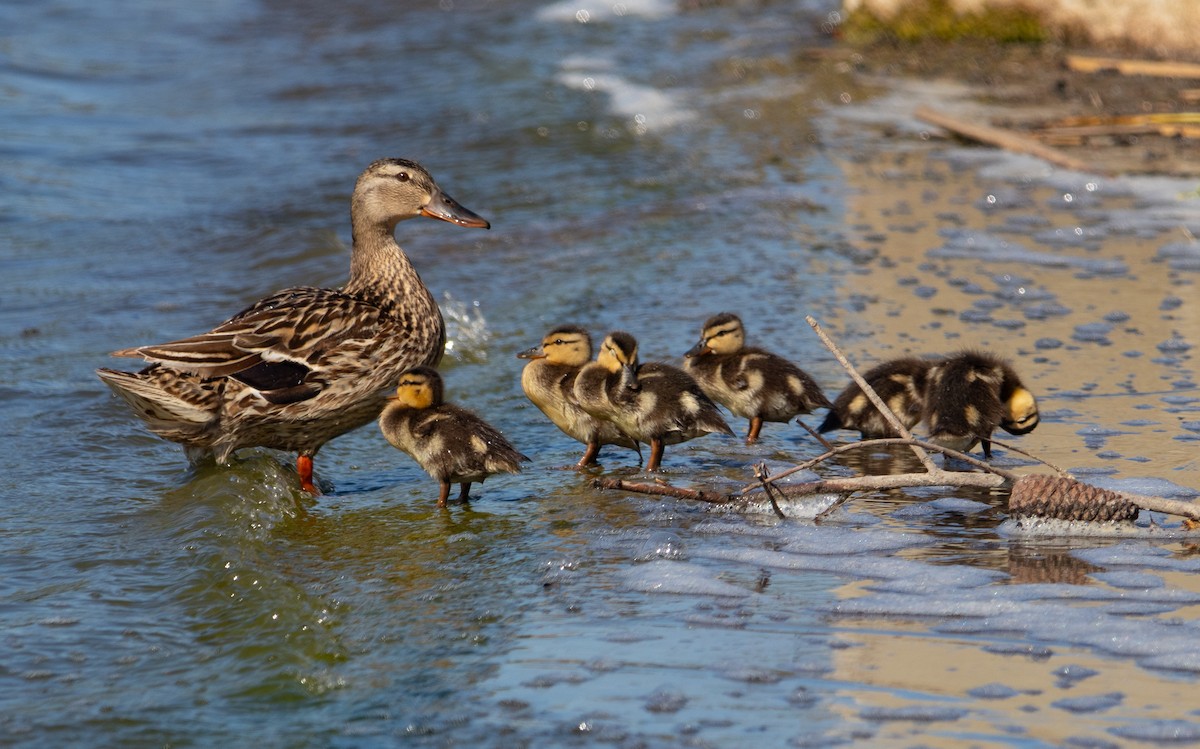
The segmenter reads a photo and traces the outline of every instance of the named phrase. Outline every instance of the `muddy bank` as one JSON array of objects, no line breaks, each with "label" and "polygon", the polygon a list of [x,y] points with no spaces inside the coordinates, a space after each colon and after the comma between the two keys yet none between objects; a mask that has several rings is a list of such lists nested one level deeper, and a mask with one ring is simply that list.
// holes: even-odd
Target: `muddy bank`
[{"label": "muddy bank", "polygon": [[1200,175],[1200,153],[1195,139],[1200,133],[1200,115],[1195,126],[1187,113],[1195,112],[1200,95],[1200,79],[1123,74],[1106,68],[1093,73],[1071,68],[1070,60],[1089,52],[1055,44],[1002,44],[988,41],[966,40],[952,42],[930,41],[907,43],[883,41],[862,45],[842,44],[814,53],[814,57],[845,72],[860,85],[887,89],[889,77],[948,81],[970,86],[973,106],[969,115],[973,121],[1004,128],[1029,136],[1091,165],[1098,174],[1163,174],[1175,176]]}]

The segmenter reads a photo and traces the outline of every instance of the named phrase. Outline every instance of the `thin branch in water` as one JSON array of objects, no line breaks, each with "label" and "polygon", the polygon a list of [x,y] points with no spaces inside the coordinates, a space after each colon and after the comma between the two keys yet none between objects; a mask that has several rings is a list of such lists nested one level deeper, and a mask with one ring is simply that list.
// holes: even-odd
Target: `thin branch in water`
[{"label": "thin branch in water", "polygon": [[755,466],[754,472],[759,481],[764,493],[767,497],[776,515],[781,519],[786,518],[775,497],[775,489],[771,483],[768,483],[769,475],[767,467],[765,462],[761,462]]},{"label": "thin branch in water", "polygon": [[813,429],[807,424],[801,420],[797,419],[796,422],[803,428],[827,450],[832,450],[835,446],[821,434]]},{"label": "thin branch in water", "polygon": [[[792,474],[810,469],[824,461],[841,454],[857,450],[893,445],[915,446],[943,454],[982,470],[996,475],[1010,482],[1016,479],[1018,475],[987,463],[965,453],[912,438],[881,438],[838,445],[828,452],[775,474],[767,479],[768,483],[775,482]],[[951,472],[935,466],[931,474],[964,475],[960,472]],[[744,495],[758,488],[758,484],[748,484],[738,493]]]},{"label": "thin branch in water", "polygon": [[[879,396],[871,385],[862,377],[829,336],[825,332],[813,316],[807,315],[806,320],[821,341],[843,367],[872,403],[901,437],[912,440],[913,436],[894,413]],[[912,449],[925,468],[930,471],[938,470],[927,452],[919,446],[912,444]]]}]

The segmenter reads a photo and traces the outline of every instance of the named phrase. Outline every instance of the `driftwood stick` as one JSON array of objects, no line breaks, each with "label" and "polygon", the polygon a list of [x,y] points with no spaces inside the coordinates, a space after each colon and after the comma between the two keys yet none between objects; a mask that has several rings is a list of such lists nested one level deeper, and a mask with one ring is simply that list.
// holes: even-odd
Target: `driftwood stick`
[{"label": "driftwood stick", "polygon": [[1200,521],[1200,505],[1180,500],[1127,493],[1118,490],[1116,493],[1144,510],[1179,516],[1195,521]]},{"label": "driftwood stick", "polygon": [[801,496],[815,494],[853,492],[902,488],[942,486],[992,488],[1000,488],[1008,484],[1003,477],[989,473],[944,471],[938,470],[934,472],[836,477],[776,487],[784,496]]},{"label": "driftwood stick", "polygon": [[1005,130],[988,125],[966,122],[923,106],[917,108],[914,113],[918,119],[943,128],[965,138],[1011,151],[1035,156],[1055,165],[1078,171],[1091,172],[1095,171],[1090,165],[1059,150],[1041,143],[1034,139],[1009,130]]},{"label": "driftwood stick", "polygon": [[[840,349],[824,331],[814,317],[808,315],[805,319],[822,342],[835,358],[846,370],[888,422],[902,438],[912,440],[913,436],[892,411],[843,354]],[[912,449],[925,468],[930,471],[939,470],[926,451],[918,445],[912,445]]]},{"label": "driftwood stick", "polygon": [[[821,463],[835,456],[856,450],[869,449],[885,446],[897,445],[916,446],[926,450],[937,452],[998,476],[1009,482],[1014,481],[1019,475],[991,465],[968,454],[913,438],[880,438],[838,445],[825,453],[802,463],[781,471],[765,480],[769,483],[774,482],[800,471],[808,470]],[[954,476],[965,475],[961,472],[944,470],[934,465],[933,472]],[[747,484],[739,493],[744,495],[758,488],[759,483]]]},{"label": "driftwood stick", "polygon": [[1115,71],[1123,75],[1136,75],[1178,78],[1200,78],[1200,65],[1186,62],[1141,60],[1133,59],[1076,55],[1066,55],[1066,65],[1072,70],[1090,73],[1102,71]]},{"label": "driftwood stick", "polygon": [[727,504],[737,500],[729,495],[714,492],[681,488],[658,483],[650,484],[626,481],[614,478],[599,477],[593,481],[593,486],[604,489],[613,489],[651,495],[662,496],[701,501],[716,504]]}]

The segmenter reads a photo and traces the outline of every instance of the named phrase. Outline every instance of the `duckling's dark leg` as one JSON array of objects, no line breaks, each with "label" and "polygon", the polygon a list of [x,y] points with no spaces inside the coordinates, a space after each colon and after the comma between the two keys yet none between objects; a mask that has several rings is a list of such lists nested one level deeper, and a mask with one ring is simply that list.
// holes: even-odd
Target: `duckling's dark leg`
[{"label": "duckling's dark leg", "polygon": [[763,420],[761,416],[754,416],[750,420],[749,430],[746,439],[746,444],[753,444],[758,440],[763,424]]},{"label": "duckling's dark leg", "polygon": [[440,490],[438,502],[438,507],[446,507],[451,485],[449,481],[440,481]]},{"label": "duckling's dark leg", "polygon": [[583,468],[595,464],[601,447],[598,441],[589,441],[586,446],[585,452],[576,465],[577,468]]},{"label": "duckling's dark leg", "polygon": [[982,449],[985,459],[989,460],[992,458],[991,447],[991,443],[990,439],[981,439],[981,445]]},{"label": "duckling's dark leg", "polygon": [[297,469],[299,476],[302,490],[315,495],[319,495],[320,491],[313,482],[313,459],[311,455],[300,454],[297,458]]},{"label": "duckling's dark leg", "polygon": [[650,444],[650,456],[647,463],[646,470],[650,472],[659,470],[664,450],[664,442],[660,439],[651,439]]},{"label": "duckling's dark leg", "polygon": [[469,495],[469,491],[471,486],[471,482],[462,482],[460,485],[459,501],[464,502],[468,501],[470,499]]}]

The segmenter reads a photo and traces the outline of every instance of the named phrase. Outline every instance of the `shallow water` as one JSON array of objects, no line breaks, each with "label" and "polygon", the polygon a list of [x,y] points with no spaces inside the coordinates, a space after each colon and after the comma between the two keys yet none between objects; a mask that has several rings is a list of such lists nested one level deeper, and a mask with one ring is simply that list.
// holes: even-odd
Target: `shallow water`
[{"label": "shallow water", "polygon": [[[861,496],[815,527],[815,506],[788,506],[791,520],[591,489],[590,477],[560,470],[580,453],[520,395],[518,353],[560,321],[635,332],[647,358],[678,358],[709,313],[739,311],[754,340],[800,361],[832,395],[846,378],[802,320],[814,313],[857,362],[978,345],[1011,357],[1040,400],[1042,425],[1013,443],[1100,485],[1190,500],[1200,488],[1196,285],[1200,207],[1186,182],[1098,178],[929,138],[909,115],[916,102],[952,106],[967,94],[953,85],[854,80],[835,64],[809,61],[827,3],[679,7],[655,1],[583,9],[581,4],[446,2],[441,4],[211,3],[184,9],[130,1],[110,8],[60,1],[1,7],[0,71],[6,105],[0,115],[0,246],[8,279],[0,313],[6,369],[0,412],[9,425],[0,520],[0,730],[11,745],[521,746],[836,745],[1102,746],[1138,742],[1199,743],[1195,537],[1161,516],[1126,535],[1008,522],[1002,495],[934,488]],[[358,170],[383,155],[421,160],[457,200],[493,221],[489,233],[412,220],[396,232],[448,315],[453,347],[444,366],[449,396],[498,424],[535,462],[522,476],[490,479],[470,506],[437,511],[433,483],[369,427],[331,442],[316,460],[324,496],[300,494],[288,456],[247,451],[233,469],[189,468],[178,449],[147,435],[93,375],[112,349],[196,333],[278,287],[343,282],[348,264],[347,196]],[[777,470],[820,451],[799,428],[770,424],[759,447],[711,437],[668,450],[666,480],[729,489],[750,481],[758,460]],[[871,453],[827,470],[911,468],[905,454]],[[639,476],[632,452],[606,452],[605,473]],[[1039,470],[1001,443],[1001,464]]]}]

